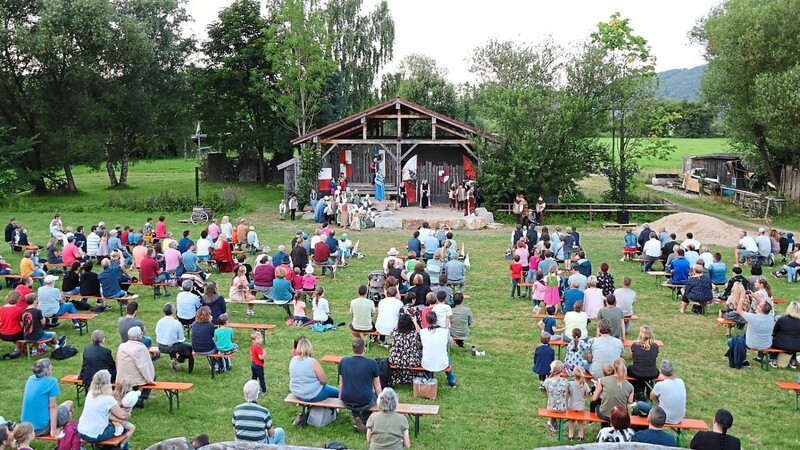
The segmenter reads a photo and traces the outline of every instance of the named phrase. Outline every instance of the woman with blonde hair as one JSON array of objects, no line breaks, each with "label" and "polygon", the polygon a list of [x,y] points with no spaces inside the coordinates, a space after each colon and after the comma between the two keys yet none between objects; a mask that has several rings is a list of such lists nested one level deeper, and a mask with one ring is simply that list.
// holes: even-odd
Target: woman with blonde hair
[{"label": "woman with blonde hair", "polygon": [[[773,331],[773,340],[772,347],[782,350],[790,355],[789,366],[793,369],[797,369],[797,353],[800,352],[800,304],[796,301],[792,301],[787,307],[785,314],[779,318],[775,324]],[[773,367],[777,367],[777,361],[772,359],[771,363]]]},{"label": "woman with blonde hair", "polygon": [[[742,329],[747,322],[736,311],[740,302],[744,302],[744,309],[747,311],[752,311],[751,298],[747,293],[742,283],[737,282],[732,285],[730,294],[726,301],[726,306],[720,311],[718,321],[722,322],[725,319],[736,322],[738,328]],[[730,336],[730,327],[726,332],[726,336]]]},{"label": "woman with blonde hair", "polygon": [[[226,215],[222,217],[220,225],[221,234],[220,236],[225,240],[228,241],[232,239],[233,233],[233,225],[231,224],[229,216]],[[223,234],[225,236],[221,236]]]},{"label": "woman with blonde hair", "polygon": [[[113,389],[111,383],[111,376],[108,370],[99,370],[94,376],[85,400],[82,414],[78,422],[77,432],[84,441],[91,443],[101,442],[114,436],[115,428],[109,420],[122,421],[129,419],[131,413],[119,406],[117,399],[113,395]],[[125,434],[126,442],[120,447],[124,450],[128,450],[127,440],[132,436],[132,429]]]},{"label": "woman with blonde hair", "polygon": [[[313,348],[308,338],[300,337],[297,342],[294,355],[289,363],[289,386],[291,393],[301,401],[316,402],[329,398],[338,398],[340,392],[336,387],[329,385],[327,377],[321,365],[313,356]],[[292,425],[300,426],[305,419],[300,413]]]},{"label": "woman with blonde hair", "polygon": [[[246,276],[246,266],[242,264],[237,264],[234,274],[230,282],[229,296],[229,300],[233,302],[250,302],[255,300],[255,296],[250,293],[249,288],[249,282]],[[254,316],[253,305],[252,303],[247,303],[247,316],[251,317]]]},{"label": "woman with blonde hair", "polygon": [[600,403],[596,408],[596,412],[599,418],[606,422],[610,422],[611,412],[614,407],[619,405],[627,409],[627,405],[633,402],[634,394],[634,388],[627,380],[627,368],[624,359],[618,358],[613,362],[614,374],[602,377],[598,382],[592,399],[596,402],[601,399]]},{"label": "woman with blonde hair", "polygon": [[633,383],[635,396],[647,398],[648,396],[646,381],[650,381],[659,377],[659,371],[656,363],[659,352],[659,347],[655,342],[651,326],[645,325],[640,327],[638,338],[631,346],[631,355],[633,362],[627,369],[631,376],[635,379]]},{"label": "woman with blonde hair", "polygon": [[230,235],[223,232],[220,235],[215,245],[215,249],[213,257],[220,273],[228,273],[233,271],[234,267],[234,260],[232,254],[231,244],[227,240]]}]

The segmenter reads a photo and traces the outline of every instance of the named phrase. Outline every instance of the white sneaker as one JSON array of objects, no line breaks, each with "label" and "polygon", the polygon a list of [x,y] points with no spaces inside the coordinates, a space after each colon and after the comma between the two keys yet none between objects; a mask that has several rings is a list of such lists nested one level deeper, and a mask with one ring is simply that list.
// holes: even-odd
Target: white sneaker
[{"label": "white sneaker", "polygon": [[624,256],[623,258],[620,259],[620,262],[624,262],[625,260]]},{"label": "white sneaker", "polygon": [[254,310],[248,310],[246,314],[249,317],[254,317],[255,315],[255,314]]}]

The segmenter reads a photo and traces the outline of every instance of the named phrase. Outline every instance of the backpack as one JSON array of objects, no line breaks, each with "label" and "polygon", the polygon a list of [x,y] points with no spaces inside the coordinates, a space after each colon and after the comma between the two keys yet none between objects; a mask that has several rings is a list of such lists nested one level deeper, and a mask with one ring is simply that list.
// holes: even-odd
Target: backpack
[{"label": "backpack", "polygon": [[63,428],[63,436],[58,441],[56,448],[56,450],[81,450],[81,440],[77,430],[78,422],[68,422]]},{"label": "backpack", "polygon": [[380,380],[381,386],[388,387],[393,387],[391,382],[392,378],[392,370],[388,358],[376,358],[375,360],[378,365],[380,376]]},{"label": "backpack", "polygon": [[52,353],[52,358],[58,360],[62,360],[70,358],[78,354],[78,350],[74,346],[70,345],[65,345],[55,349]]}]

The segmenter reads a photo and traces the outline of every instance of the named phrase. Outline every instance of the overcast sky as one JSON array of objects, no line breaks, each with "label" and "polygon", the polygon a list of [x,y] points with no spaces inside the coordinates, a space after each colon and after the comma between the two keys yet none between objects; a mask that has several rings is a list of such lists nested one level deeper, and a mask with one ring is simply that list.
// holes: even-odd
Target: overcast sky
[{"label": "overcast sky", "polygon": [[[721,0],[674,0],[669,2],[645,0],[387,0],[396,26],[394,61],[388,69],[392,70],[403,57],[415,53],[430,56],[449,71],[450,80],[457,83],[470,80],[467,61],[474,48],[493,38],[523,42],[538,42],[551,35],[557,43],[566,45],[585,38],[595,29],[598,22],[606,20],[617,10],[624,18],[630,18],[634,32],[646,38],[656,58],[658,71],[679,68],[688,68],[704,64],[701,48],[690,44],[687,34],[698,20]],[[233,0],[188,0],[188,11],[195,21],[190,31],[199,39],[204,39],[206,26],[215,20],[219,11]],[[378,0],[365,0],[365,5],[372,7]]]}]

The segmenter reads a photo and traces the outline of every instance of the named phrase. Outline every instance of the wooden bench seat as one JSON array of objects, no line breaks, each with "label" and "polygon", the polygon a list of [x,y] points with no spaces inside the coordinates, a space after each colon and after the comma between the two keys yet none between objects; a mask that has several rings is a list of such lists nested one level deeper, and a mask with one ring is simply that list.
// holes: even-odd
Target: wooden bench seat
[{"label": "wooden bench seat", "polygon": [[[179,409],[180,405],[180,393],[187,391],[193,388],[193,383],[162,381],[157,381],[149,385],[138,386],[138,389],[162,390],[168,397],[170,409],[170,413],[173,413],[173,398],[175,401],[175,407]],[[84,384],[77,374],[70,374],[62,377],[59,381],[66,384],[72,384],[76,386],[76,393],[78,405],[81,405],[80,395],[82,391],[85,394],[88,390],[88,385]]]},{"label": "wooden bench seat", "polygon": [[[224,353],[218,351],[212,354],[200,354],[193,351],[193,357],[204,357],[208,359],[210,364],[213,359],[221,359],[233,357],[236,353],[235,349],[234,351]],[[211,369],[211,373],[212,381],[215,377],[215,370]]]},{"label": "wooden bench seat", "polygon": [[269,305],[278,306],[282,306],[287,316],[287,319],[292,317],[291,311],[290,309],[291,301],[284,303],[277,303],[273,301],[267,300],[263,300],[237,301],[233,301],[226,298],[226,304],[238,304],[259,305],[263,305],[267,306]]},{"label": "wooden bench seat", "polygon": [[63,314],[57,317],[58,319],[71,320],[77,320],[79,325],[79,332],[82,337],[84,327],[88,334],[88,321],[96,318],[98,314],[92,313],[75,313],[73,314]]},{"label": "wooden bench seat", "polygon": [[800,410],[800,383],[796,382],[775,382],[779,389],[793,390],[796,395],[796,410]]},{"label": "wooden bench seat", "polygon": [[[571,343],[564,340],[559,338],[560,339],[550,339],[549,345],[557,347],[557,351],[558,359],[562,359],[561,357],[562,349]],[[623,346],[626,348],[630,348],[636,340],[625,339],[623,342]],[[664,343],[659,340],[653,340],[657,345],[662,348],[664,347]]]},{"label": "wooden bench seat", "polygon": [[30,361],[32,350],[36,347],[38,352],[38,345],[45,344],[51,341],[51,339],[41,339],[36,341],[28,340],[20,340],[16,341],[17,344],[24,346],[26,351],[27,357]]},{"label": "wooden bench seat", "polygon": [[[548,314],[538,313],[532,313],[532,317],[535,319],[542,319],[548,316],[546,315]],[[624,316],[624,321],[632,321],[639,320],[638,316],[634,314],[635,315],[628,316]],[[555,314],[557,315],[553,316],[556,320],[563,320],[564,316],[564,314]]]},{"label": "wooden bench seat", "polygon": [[[0,275],[0,278],[21,279],[23,275],[15,274],[3,274],[5,275]],[[35,280],[40,280],[45,278],[45,276],[33,276],[31,275],[30,277]]]},{"label": "wooden bench seat", "polygon": [[[324,355],[321,359],[322,362],[328,363],[339,364],[344,357],[337,355]],[[390,368],[394,370],[407,370],[419,372],[425,372],[428,371],[421,366],[417,366],[405,369],[402,369],[398,366],[394,365],[390,365]],[[451,367],[449,366],[441,371],[447,372]]]},{"label": "wooden bench seat", "polygon": [[[127,438],[125,434],[118,436],[114,436],[101,442],[95,443],[91,443],[92,450],[100,450],[101,447],[117,447],[123,444]],[[35,440],[58,443],[58,438],[46,435],[44,436],[37,436]],[[81,439],[81,444],[87,444],[89,443]]]},{"label": "wooden bench seat", "polygon": [[[555,419],[559,421],[558,433],[559,445],[563,442],[562,426],[564,421],[571,420],[594,422],[604,422],[594,413],[587,411],[571,411],[559,412],[551,411],[546,408],[539,408],[538,413],[539,417]],[[705,421],[697,419],[684,419],[676,424],[664,424],[664,428],[672,429],[676,434],[677,446],[682,447],[685,443],[685,435],[684,430],[708,430],[708,426]],[[648,418],[634,415],[630,417],[631,422],[631,426],[648,428]]]},{"label": "wooden bench seat", "polygon": [[[413,420],[414,425],[415,437],[419,435],[419,420],[421,416],[431,416],[438,415],[439,409],[439,405],[398,403],[396,413],[410,416]],[[292,394],[288,394],[284,401],[286,403],[301,406],[303,417],[306,417],[311,407],[319,407],[333,409],[348,409],[339,398],[330,398],[317,402],[305,402],[298,399]],[[377,406],[373,406],[369,411],[378,412]]]},{"label": "wooden bench seat", "polygon": [[[130,286],[147,286],[152,288],[155,287],[163,287],[164,289],[168,289],[169,285],[167,282],[163,282],[155,283],[148,285],[146,285],[140,281],[136,282],[129,281],[125,282],[121,282],[120,284]],[[153,300],[157,299],[156,291],[157,290],[153,289]]]},{"label": "wooden bench seat", "polygon": [[126,297],[112,298],[108,298],[97,296],[89,296],[78,294],[72,294],[62,293],[61,296],[65,299],[93,299],[104,303],[108,300],[114,300],[118,302],[120,312],[120,316],[124,316],[125,311],[128,301],[138,299],[138,294],[133,294]]},{"label": "wooden bench seat", "polygon": [[271,324],[247,323],[228,323],[227,326],[234,329],[251,329],[260,332],[266,342],[266,331],[275,329],[277,325]]},{"label": "wooden bench seat", "polygon": [[604,223],[602,224],[603,228],[625,228],[630,227],[635,228],[639,225],[636,223],[619,224],[617,223]]}]

